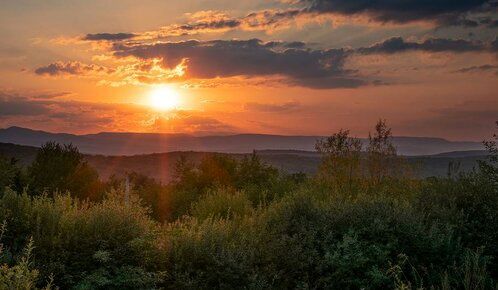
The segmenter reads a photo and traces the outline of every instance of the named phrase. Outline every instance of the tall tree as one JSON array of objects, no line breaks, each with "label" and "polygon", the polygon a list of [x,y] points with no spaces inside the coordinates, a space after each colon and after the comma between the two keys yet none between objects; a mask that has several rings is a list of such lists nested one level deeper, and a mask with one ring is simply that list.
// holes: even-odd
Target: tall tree
[{"label": "tall tree", "polygon": [[84,156],[80,153],[76,147],[71,144],[62,145],[54,142],[48,142],[41,147],[34,161],[28,170],[28,172],[32,188],[35,193],[39,193],[46,192],[51,194],[57,191],[62,192],[70,192],[74,197],[96,199],[99,197],[100,185],[97,172],[84,160]]},{"label": "tall tree", "polygon": [[0,194],[3,193],[4,187],[9,187],[15,191],[19,192],[23,190],[24,185],[24,175],[22,169],[17,165],[18,161],[13,158],[7,158],[0,155]]},{"label": "tall tree", "polygon": [[385,178],[397,176],[405,171],[400,167],[401,163],[397,155],[397,151],[392,141],[392,134],[391,129],[387,125],[386,120],[380,119],[377,123],[373,134],[369,133],[369,142],[367,148],[367,169],[372,182],[376,184],[380,183]]},{"label": "tall tree", "polygon": [[351,190],[353,185],[354,181],[361,177],[362,173],[361,166],[361,155],[362,145],[360,140],[349,136],[350,131],[341,129],[338,133],[336,133],[329,137],[318,141],[315,146],[316,150],[323,155],[323,160],[319,172],[318,177],[329,182],[339,188]]},{"label": "tall tree", "polygon": [[[489,154],[489,159],[485,161],[483,160],[478,161],[479,168],[483,173],[494,181],[494,183],[498,185],[498,135],[496,132],[493,136],[493,139],[487,140],[483,142]],[[497,130],[498,128],[498,120],[496,123]]]}]

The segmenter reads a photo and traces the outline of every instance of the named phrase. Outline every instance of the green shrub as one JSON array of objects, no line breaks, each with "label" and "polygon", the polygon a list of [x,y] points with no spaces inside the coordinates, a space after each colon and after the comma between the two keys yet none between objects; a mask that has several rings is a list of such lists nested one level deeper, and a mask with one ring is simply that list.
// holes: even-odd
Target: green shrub
[{"label": "green shrub", "polygon": [[[32,239],[31,238],[25,247],[21,255],[13,266],[10,266],[6,263],[0,265],[0,289],[37,289],[36,286],[39,276],[39,272],[31,267],[33,262],[31,261],[33,248],[34,248]],[[0,257],[4,259],[4,246],[1,242],[6,231],[6,222],[4,221],[0,227]],[[52,288],[52,278],[50,277],[50,281],[43,289],[48,290]]]},{"label": "green shrub", "polygon": [[223,219],[207,219],[201,222],[193,218],[186,218],[166,226],[165,239],[169,241],[168,260],[169,270],[165,285],[168,289],[207,289],[268,288],[269,284],[259,278],[262,276],[258,273],[259,255],[255,242],[255,227],[250,219],[237,219],[230,221]]},{"label": "green shrub", "polygon": [[468,175],[463,175],[456,179],[451,179],[435,178],[426,182],[421,193],[418,197],[417,205],[421,211],[425,212],[431,220],[439,221],[455,228],[456,235],[460,238],[463,245],[471,249],[475,249],[483,247],[483,255],[489,256],[490,262],[489,269],[494,277],[498,277],[498,237],[498,191],[493,181],[478,173]]},{"label": "green shrub", "polygon": [[218,218],[230,219],[234,217],[247,215],[251,212],[252,208],[251,202],[249,200],[245,195],[239,192],[233,192],[233,190],[225,189],[219,189],[205,195],[193,204],[191,210],[191,216],[201,220],[209,218],[220,219]]},{"label": "green shrub", "polygon": [[264,264],[266,268],[263,272],[270,276],[266,279],[273,281],[277,287],[292,288],[298,287],[313,288],[386,288],[392,283],[387,273],[390,261],[394,261],[398,255],[404,253],[413,258],[417,269],[428,283],[435,283],[440,275],[452,261],[459,248],[458,242],[454,240],[451,230],[443,226],[425,224],[423,215],[415,211],[410,205],[381,198],[367,198],[354,201],[348,200],[313,198],[313,193],[305,191],[284,199],[281,203],[274,205],[262,216],[263,232],[259,235],[262,239],[260,248],[265,254]]},{"label": "green shrub", "polygon": [[[79,202],[68,196],[56,196],[52,199],[46,196],[30,197],[25,194],[19,195],[8,191],[0,201],[0,214],[12,228],[5,236],[5,243],[14,256],[31,235],[36,242],[33,254],[35,267],[39,270],[42,277],[47,277],[53,273],[56,285],[64,288],[74,287],[82,283],[87,284],[97,276],[105,277],[111,281],[101,287],[106,288],[121,285],[113,279],[122,276],[123,271],[138,273],[147,273],[143,277],[144,286],[149,285],[152,277],[158,277],[155,273],[161,262],[161,252],[157,246],[156,238],[158,230],[157,225],[149,219],[147,210],[141,207],[139,200],[131,196],[127,202],[119,193],[113,193],[100,203]],[[99,253],[106,253],[107,260],[99,260]],[[91,284],[96,287],[101,284]]]}]

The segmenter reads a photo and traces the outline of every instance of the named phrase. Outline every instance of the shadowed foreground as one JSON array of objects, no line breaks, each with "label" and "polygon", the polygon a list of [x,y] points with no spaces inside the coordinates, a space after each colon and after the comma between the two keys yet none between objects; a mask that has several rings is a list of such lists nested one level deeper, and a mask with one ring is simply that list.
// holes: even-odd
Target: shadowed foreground
[{"label": "shadowed foreground", "polygon": [[0,288],[14,288],[137,289],[169,288],[174,289],[246,288],[251,289],[325,288],[334,289],[494,289],[498,280],[498,178],[496,142],[487,143],[492,158],[481,163],[478,170],[465,174],[450,174],[444,178],[417,179],[389,141],[390,130],[380,121],[366,148],[350,137],[348,131],[342,131],[317,143],[316,150],[323,155],[323,161],[316,175],[285,174],[263,163],[254,155],[238,160],[219,155],[208,156],[196,165],[182,159],[176,165],[174,180],[166,185],[135,173],[128,174],[127,180],[117,177],[103,183],[74,147],[49,143],[41,149],[32,165],[25,169],[4,158],[0,163],[2,194],[0,201],[0,218],[2,222]]}]

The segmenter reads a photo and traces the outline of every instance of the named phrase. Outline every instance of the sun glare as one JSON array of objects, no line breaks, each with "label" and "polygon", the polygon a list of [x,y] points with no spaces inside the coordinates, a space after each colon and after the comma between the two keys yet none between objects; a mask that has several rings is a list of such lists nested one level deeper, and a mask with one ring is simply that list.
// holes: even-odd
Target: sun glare
[{"label": "sun glare", "polygon": [[180,97],[177,91],[175,91],[172,87],[166,86],[162,86],[153,89],[149,94],[149,105],[153,108],[160,111],[171,110],[177,108],[180,104]]}]

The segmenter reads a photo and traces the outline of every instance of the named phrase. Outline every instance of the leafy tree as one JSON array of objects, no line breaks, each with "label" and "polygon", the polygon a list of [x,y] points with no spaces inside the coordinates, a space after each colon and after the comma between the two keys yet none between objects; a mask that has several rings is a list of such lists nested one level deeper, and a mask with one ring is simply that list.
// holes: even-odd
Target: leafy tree
[{"label": "leafy tree", "polygon": [[386,121],[381,119],[378,122],[375,127],[375,131],[373,135],[369,133],[369,143],[367,149],[368,157],[367,162],[368,170],[371,180],[376,184],[381,182],[383,178],[390,176],[392,173],[392,164],[397,155],[396,149],[392,142],[392,137],[391,128],[387,127]]},{"label": "leafy tree", "polygon": [[[489,154],[489,160],[485,161],[478,161],[480,171],[488,177],[498,186],[498,134],[495,133],[492,140],[487,140],[483,142]],[[496,124],[498,130],[498,120]]]},{"label": "leafy tree", "polygon": [[0,193],[2,193],[5,187],[10,187],[16,191],[22,191],[25,184],[25,178],[23,173],[21,169],[17,164],[17,160],[13,158],[9,159],[2,156],[0,156]]},{"label": "leafy tree", "polygon": [[351,190],[354,181],[361,177],[362,171],[360,167],[361,163],[361,155],[362,145],[360,140],[349,136],[349,130],[345,130],[341,129],[338,133],[336,133],[331,136],[317,142],[315,146],[316,150],[323,155],[323,160],[318,175],[319,178],[333,184],[337,188],[341,189],[346,188]]},{"label": "leafy tree", "polygon": [[48,142],[42,146],[38,152],[34,161],[28,169],[28,173],[34,192],[37,193],[47,192],[52,193],[58,191],[64,192],[68,191],[74,196],[82,198],[98,199],[100,194],[100,183],[98,179],[98,173],[84,160],[84,156],[80,153],[76,147],[71,144],[62,145],[54,142]]},{"label": "leafy tree", "polygon": [[[367,152],[367,169],[371,186],[375,186],[384,184],[393,189],[398,190],[407,186],[406,182],[410,179],[412,168],[407,164],[403,158],[397,155],[397,150],[392,141],[392,133],[385,120],[380,119],[376,125],[374,134],[369,134],[369,142],[366,150]],[[401,187],[396,187],[393,182],[398,182]],[[389,184],[385,184],[387,182],[391,182]]]},{"label": "leafy tree", "polygon": [[106,184],[107,191],[110,191],[114,189],[125,190],[124,185],[128,180],[131,191],[139,197],[143,205],[151,209],[151,214],[153,218],[160,221],[164,221],[168,216],[168,202],[167,195],[169,194],[168,187],[163,185],[154,179],[139,173],[131,172],[122,177],[114,175],[110,177]]}]

